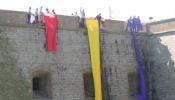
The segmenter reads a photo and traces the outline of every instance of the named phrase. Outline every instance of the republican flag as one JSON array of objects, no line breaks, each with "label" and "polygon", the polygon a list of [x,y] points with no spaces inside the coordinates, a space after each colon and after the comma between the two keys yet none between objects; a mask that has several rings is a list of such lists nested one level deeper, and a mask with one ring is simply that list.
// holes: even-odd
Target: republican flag
[{"label": "republican flag", "polygon": [[43,13],[42,14],[45,26],[46,41],[46,46],[49,52],[50,51],[56,51],[57,50],[56,43],[57,45],[56,40],[56,35],[58,28],[58,23],[57,16],[56,15],[45,13],[47,14]]}]

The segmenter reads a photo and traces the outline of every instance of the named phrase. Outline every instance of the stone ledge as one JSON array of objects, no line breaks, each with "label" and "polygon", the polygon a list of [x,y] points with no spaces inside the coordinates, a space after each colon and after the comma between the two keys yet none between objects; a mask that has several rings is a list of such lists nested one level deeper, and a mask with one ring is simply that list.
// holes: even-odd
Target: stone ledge
[{"label": "stone ledge", "polygon": [[[27,24],[27,13],[25,12],[14,11],[4,10],[0,10],[0,25],[7,26],[25,27],[31,27],[31,26]],[[77,16],[72,16],[58,15],[59,23],[58,21],[59,25],[59,29],[68,30],[80,30],[79,25],[79,17]],[[108,32],[119,33],[124,32],[125,24],[126,23],[122,21],[110,20],[106,20],[104,23],[104,27],[100,27],[106,32]]]}]

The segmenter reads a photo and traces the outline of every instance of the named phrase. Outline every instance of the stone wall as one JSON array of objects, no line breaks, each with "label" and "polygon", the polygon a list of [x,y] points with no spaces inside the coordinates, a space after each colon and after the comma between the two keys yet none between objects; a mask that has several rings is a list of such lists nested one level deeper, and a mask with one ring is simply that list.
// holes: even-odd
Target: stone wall
[{"label": "stone wall", "polygon": [[174,69],[175,53],[174,48],[175,48],[174,44],[175,44],[174,40],[175,36],[175,32],[173,31],[170,32],[160,33],[155,35],[154,36],[152,32],[152,35],[148,35],[142,34],[143,35],[138,35],[139,44],[141,53],[143,58],[143,62],[145,67],[146,78],[147,80],[147,84],[149,95],[148,93],[149,100],[174,100],[175,97],[173,93],[174,93],[175,89],[174,82],[175,79],[174,76],[175,67]]},{"label": "stone wall", "polygon": [[34,28],[26,27],[28,28],[12,27],[3,27],[11,40],[13,40],[16,44],[15,46],[17,50],[17,52],[16,56],[18,60],[17,61],[17,65],[22,71],[22,72],[26,78],[28,80],[30,93],[32,93],[32,78],[34,77],[34,73],[44,72],[48,72],[50,76],[51,85],[52,87],[51,91],[52,95],[52,100],[64,100],[62,99],[71,100],[75,99],[79,100],[83,100],[83,88],[82,71],[88,67],[90,67],[90,62],[88,52],[86,37],[84,37],[82,33],[78,32],[70,31],[60,31],[58,35],[58,45],[59,51],[54,53],[49,52],[45,51],[44,44],[44,34],[42,30],[38,34],[38,30]]},{"label": "stone wall", "polygon": [[136,67],[136,63],[134,54],[133,50],[131,46],[131,41],[130,36],[129,34],[125,34],[119,35],[107,33],[101,33],[101,53],[102,59],[101,57],[103,72],[102,76],[104,80],[103,81],[104,83],[107,82],[105,85],[107,85],[108,88],[104,87],[106,90],[108,96],[106,97],[109,97],[104,100],[133,100],[133,98],[131,96],[132,93],[129,92],[129,87],[128,74],[133,72],[137,72]]},{"label": "stone wall", "polygon": [[[4,10],[0,10],[0,24],[2,25],[6,25],[10,26],[11,25],[20,26],[24,27],[25,26],[29,26],[25,23],[27,23],[27,13],[25,12],[9,11]],[[79,30],[79,20],[78,16],[70,16],[58,15],[59,23],[58,21],[59,25],[59,28],[66,30]],[[124,32],[124,30],[125,22],[122,21],[106,20],[103,25],[101,25],[103,30],[108,32],[119,33]]]},{"label": "stone wall", "polygon": [[[10,42],[12,42],[15,50],[14,56],[17,60],[16,66],[19,68],[23,76],[25,77],[28,84],[28,90],[30,95],[32,95],[32,78],[40,75],[47,74],[49,79],[47,80],[50,82],[46,89],[46,90],[50,92],[51,97],[41,97],[42,99],[51,100],[85,100],[84,91],[83,76],[84,72],[87,72],[91,70],[91,65],[89,51],[88,36],[86,30],[79,29],[78,21],[78,17],[67,16],[59,15],[59,31],[57,34],[57,45],[58,49],[57,52],[49,52],[44,48],[45,42],[44,30],[38,25],[30,25],[26,24],[26,12],[20,12],[4,11],[0,10],[0,27],[7,36]],[[128,76],[131,73],[137,73],[136,67],[137,67],[134,54],[131,45],[131,39],[129,33],[123,33],[126,25],[124,22],[107,20],[102,28],[104,31],[100,33],[101,39],[101,57],[102,77],[104,100],[133,100],[135,99],[129,95],[133,94],[130,91]],[[172,94],[175,90],[173,85],[174,81],[174,40],[175,36],[174,31],[169,32],[157,33],[138,33],[137,36],[140,49],[145,67],[146,79],[147,79],[148,95],[149,100],[174,100],[174,95]],[[162,27],[159,27],[154,30],[162,31]],[[7,63],[5,60],[3,63]],[[38,99],[32,99],[35,100],[40,100]],[[165,30],[169,31],[169,29]]]},{"label": "stone wall", "polygon": [[[22,12],[6,11],[0,10],[0,26],[8,37],[10,41],[14,43],[14,47],[16,51],[15,56],[17,60],[17,66],[21,71],[21,72],[26,79],[29,89],[28,88],[29,94],[34,95],[32,88],[32,79],[37,76],[47,75],[49,77],[50,85],[45,87],[51,87],[51,89],[45,89],[49,91],[50,97],[40,97],[50,100],[50,99],[55,100],[82,100],[86,99],[84,95],[83,73],[91,70],[91,65],[89,52],[88,37],[86,30],[80,30],[78,26],[78,17],[63,16],[61,15],[58,16],[59,20],[59,31],[57,34],[57,45],[58,49],[57,52],[48,52],[44,47],[45,43],[45,39],[44,30],[38,25],[30,25],[26,24],[26,13]],[[121,21],[113,21],[107,20],[102,28],[104,31],[101,35],[101,45],[102,73],[104,100],[114,100],[118,99],[125,100],[129,100],[133,99],[130,95],[128,81],[128,74],[136,71],[136,64],[135,59],[131,45],[130,37],[128,33],[123,33],[124,29],[125,23]]]},{"label": "stone wall", "polygon": [[22,75],[19,68],[17,66],[17,60],[15,56],[16,52],[14,48],[14,44],[3,31],[4,30],[0,28],[0,90],[1,88],[0,95],[0,100],[31,100],[31,94],[29,94],[27,84],[25,83],[27,83],[25,79]]},{"label": "stone wall", "polygon": [[[89,51],[88,40],[88,36],[86,31],[76,30],[78,31],[64,30],[60,30],[57,34],[57,41],[58,51],[54,53],[46,51],[44,47],[45,40],[44,31],[40,27],[34,26],[27,26],[23,27],[13,26],[0,26],[7,35],[11,41],[15,44],[14,46],[17,52],[16,52],[15,56],[17,59],[17,65],[20,69],[27,81],[29,88],[29,93],[32,94],[32,78],[36,76],[38,72],[39,73],[43,73],[47,72],[49,75],[51,83],[51,98],[47,99],[58,100],[84,100],[83,73],[91,69],[91,65]],[[130,100],[134,99],[130,96],[129,90],[128,79],[128,73],[132,72],[136,72],[136,64],[135,59],[131,45],[130,37],[128,33],[119,34],[111,33],[101,33],[102,62],[102,68],[104,88],[104,98],[107,100],[114,100],[118,99],[125,100]]]}]

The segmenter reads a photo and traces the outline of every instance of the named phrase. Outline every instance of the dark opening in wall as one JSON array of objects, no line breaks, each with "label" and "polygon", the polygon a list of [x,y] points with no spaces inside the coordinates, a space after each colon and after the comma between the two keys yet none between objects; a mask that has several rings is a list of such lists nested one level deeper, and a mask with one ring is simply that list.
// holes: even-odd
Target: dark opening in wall
[{"label": "dark opening in wall", "polygon": [[129,87],[129,91],[130,95],[135,94],[133,93],[138,93],[139,91],[139,84],[138,73],[136,72],[131,72],[129,73],[128,74],[128,79]]},{"label": "dark opening in wall", "polygon": [[93,77],[92,72],[86,72],[84,73],[83,73],[84,87],[84,91],[85,97],[86,99],[95,100],[95,96],[94,89]]},{"label": "dark opening in wall", "polygon": [[35,72],[33,77],[32,80],[33,95],[33,98],[39,98],[37,97],[47,98],[51,98],[51,82],[49,73],[45,72]]},{"label": "dark opening in wall", "polygon": [[40,78],[37,77],[33,78],[33,91],[39,91],[40,90],[39,87],[39,79]]}]

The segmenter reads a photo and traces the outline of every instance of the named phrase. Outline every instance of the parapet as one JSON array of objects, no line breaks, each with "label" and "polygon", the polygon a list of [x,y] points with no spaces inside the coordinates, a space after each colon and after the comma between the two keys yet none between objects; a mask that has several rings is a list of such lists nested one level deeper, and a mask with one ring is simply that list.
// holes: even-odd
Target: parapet
[{"label": "parapet", "polygon": [[[11,26],[18,26],[23,27],[21,26],[27,27],[31,27],[31,25],[28,25],[27,22],[27,13],[25,12],[14,11],[4,10],[0,10],[0,25]],[[79,27],[79,17],[77,16],[72,16],[58,15],[59,23],[58,21],[59,25],[59,28],[65,30],[80,30]],[[102,26],[101,24],[101,29],[102,29],[107,32],[117,33],[121,33],[124,32],[125,28],[126,25],[124,21],[109,20],[105,20],[104,24]]]},{"label": "parapet", "polygon": [[147,24],[147,31],[148,31],[155,34],[158,33],[166,32],[170,31],[174,31],[175,29],[175,18],[171,18],[171,19],[162,20],[155,22],[149,23],[151,24]]}]

